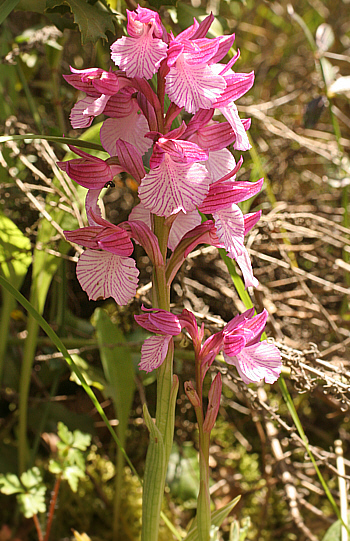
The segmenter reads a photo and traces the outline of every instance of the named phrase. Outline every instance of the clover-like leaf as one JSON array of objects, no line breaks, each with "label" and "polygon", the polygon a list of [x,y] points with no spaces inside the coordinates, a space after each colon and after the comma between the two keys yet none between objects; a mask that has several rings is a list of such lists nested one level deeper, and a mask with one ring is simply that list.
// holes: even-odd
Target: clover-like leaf
[{"label": "clover-like leaf", "polygon": [[0,476],[0,491],[4,494],[9,495],[19,493],[23,491],[23,488],[18,477],[14,474],[8,473],[8,474]]},{"label": "clover-like leaf", "polygon": [[79,451],[84,451],[90,446],[91,442],[91,435],[85,433],[85,434],[78,430],[73,431],[73,444],[74,448],[81,450]]},{"label": "clover-like leaf", "polygon": [[45,499],[46,487],[42,485],[38,485],[37,487],[32,487],[29,492],[26,492],[18,495],[17,498],[19,505],[20,509],[23,513],[26,518],[30,518],[39,513],[46,513],[46,508]]},{"label": "clover-like leaf", "polygon": [[58,436],[63,443],[69,446],[73,445],[73,439],[74,441],[73,435],[68,429],[66,425],[63,424],[65,423],[59,422],[58,425]]},{"label": "clover-like leaf", "polygon": [[25,489],[29,490],[37,486],[41,483],[42,483],[42,476],[39,469],[40,468],[34,467],[29,470],[25,472],[21,475],[20,480]]},{"label": "clover-like leaf", "polygon": [[62,478],[68,481],[70,487],[73,492],[77,492],[78,485],[79,479],[81,479],[85,477],[85,473],[80,467],[76,466],[71,466],[66,468],[63,474]]}]

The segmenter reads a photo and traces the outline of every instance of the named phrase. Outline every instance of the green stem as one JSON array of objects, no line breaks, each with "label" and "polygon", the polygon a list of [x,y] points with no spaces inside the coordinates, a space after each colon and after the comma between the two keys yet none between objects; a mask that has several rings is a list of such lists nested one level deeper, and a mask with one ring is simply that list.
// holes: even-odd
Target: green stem
[{"label": "green stem", "polygon": [[209,434],[203,434],[207,437],[200,443],[199,457],[200,477],[200,488],[197,503],[197,520],[199,541],[209,541],[210,537],[211,517],[209,486]]},{"label": "green stem", "polygon": [[28,454],[27,433],[28,400],[33,362],[35,354],[37,342],[37,336],[39,328],[39,323],[33,318],[29,314],[27,328],[27,337],[24,347],[19,386],[19,417],[18,440],[18,459],[19,473],[22,474],[27,468]]},{"label": "green stem", "polygon": [[209,484],[209,455],[210,433],[208,433],[203,431],[203,413],[202,408],[195,408],[197,418],[199,433],[199,459],[200,481],[200,488],[197,501],[197,517],[198,539],[200,541],[209,541],[210,537],[211,519]]},{"label": "green stem", "polygon": [[[151,430],[150,441],[146,460],[143,490],[142,531],[142,541],[158,541],[159,522],[164,492],[167,467],[172,446],[175,418],[175,408],[178,385],[177,378],[173,378],[173,358],[174,350],[173,341],[171,339],[166,358],[157,371],[157,399],[155,429]],[[165,272],[165,265],[156,266],[154,273],[155,277],[153,285],[155,289],[158,308],[169,311],[170,307],[170,290],[166,283]],[[163,218],[153,216],[154,231],[158,239],[161,252],[165,261],[166,257],[168,230],[165,226]]]},{"label": "green stem", "polygon": [[2,376],[5,360],[5,355],[8,342],[7,338],[9,333],[9,328],[11,313],[16,307],[16,303],[13,297],[6,289],[2,289],[2,302],[0,322],[0,385],[2,380]]}]

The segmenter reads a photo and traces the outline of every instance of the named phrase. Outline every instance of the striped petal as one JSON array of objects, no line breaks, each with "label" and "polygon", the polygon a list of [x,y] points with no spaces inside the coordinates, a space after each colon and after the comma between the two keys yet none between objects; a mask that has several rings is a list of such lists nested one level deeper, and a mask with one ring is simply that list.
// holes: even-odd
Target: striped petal
[{"label": "striped petal", "polygon": [[236,166],[235,160],[232,154],[227,148],[221,150],[215,151],[211,151],[210,150],[208,160],[204,163],[209,172],[211,176],[211,181],[214,182],[218,180],[230,172]]},{"label": "striped petal", "polygon": [[168,247],[173,251],[185,234],[197,226],[201,224],[201,217],[197,210],[188,212],[185,214],[181,211],[179,212],[174,221],[171,228],[168,240]]},{"label": "striped petal", "polygon": [[77,277],[82,288],[88,295],[90,300],[105,299],[111,297],[120,305],[126,305],[135,296],[137,288],[139,272],[133,259],[116,255],[109,252],[100,251],[88,249],[81,256],[77,265]]},{"label": "striped petal", "polygon": [[244,240],[244,220],[242,212],[236,204],[232,204],[231,207],[217,211],[213,215],[217,230],[216,232],[218,237],[224,244],[229,256],[236,258],[243,253],[244,248],[243,244]]},{"label": "striped petal", "polygon": [[282,366],[280,353],[276,346],[265,341],[263,341],[254,345],[246,347],[235,357],[229,357],[224,354],[225,359],[228,364],[234,364],[243,381],[247,384],[252,383],[256,383],[264,379],[266,383],[272,384],[279,378]]},{"label": "striped petal", "polygon": [[104,121],[100,131],[101,143],[105,150],[112,156],[116,156],[116,140],[121,139],[133,145],[143,156],[152,145],[152,141],[144,136],[149,130],[148,124],[146,118],[142,113],[138,113],[138,109],[136,107],[131,115],[121,118],[110,118]]},{"label": "striped petal", "polygon": [[233,101],[230,104],[224,107],[220,105],[218,108],[228,121],[231,125],[236,136],[236,139],[234,145],[234,150],[243,150],[241,151],[249,150],[251,147],[244,125],[238,114],[237,107]]},{"label": "striped petal", "polygon": [[141,349],[141,361],[139,364],[139,369],[148,372],[150,372],[156,369],[162,364],[166,357],[170,341],[173,338],[169,335],[163,335],[161,336],[154,336],[146,339]]},{"label": "striped petal", "polygon": [[206,64],[190,65],[186,60],[186,54],[181,54],[177,60],[174,66],[171,67],[166,79],[166,91],[171,101],[180,107],[184,107],[187,112],[194,113],[200,109],[211,109],[214,103],[226,86],[224,77],[214,74],[210,67]]},{"label": "striped petal", "polygon": [[146,209],[159,216],[169,216],[182,210],[184,213],[194,210],[204,199],[207,194],[210,180],[209,174],[205,167],[198,163],[189,164],[177,163],[172,160],[166,153],[162,164],[149,172],[142,180],[139,189],[139,196],[141,201]]},{"label": "striped petal", "polygon": [[115,64],[121,69],[125,71],[127,76],[131,78],[136,77],[144,77],[147,79],[151,79],[154,73],[158,71],[161,62],[167,55],[167,45],[160,39],[153,37],[150,27],[139,38],[127,37],[122,37],[112,44],[111,49],[112,52],[111,57]]}]

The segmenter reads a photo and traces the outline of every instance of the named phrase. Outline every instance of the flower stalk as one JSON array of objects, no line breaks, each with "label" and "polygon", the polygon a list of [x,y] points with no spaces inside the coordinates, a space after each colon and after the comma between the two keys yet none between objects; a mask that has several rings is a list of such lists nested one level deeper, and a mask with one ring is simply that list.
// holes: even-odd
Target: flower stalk
[{"label": "flower stalk", "polygon": [[[102,146],[109,156],[105,161],[73,147],[79,158],[58,164],[74,181],[88,189],[85,206],[89,225],[74,231],[65,231],[66,239],[85,247],[77,265],[77,278],[91,300],[111,297],[120,305],[127,305],[136,294],[139,272],[132,254],[134,241],[143,247],[153,266],[152,307],[142,307],[142,313],[134,316],[138,324],[151,334],[143,343],[139,368],[147,372],[157,369],[157,399],[155,421],[144,405],[144,418],[150,434],[143,488],[142,541],[158,541],[159,522],[169,458],[173,441],[178,378],[173,374],[174,338],[185,328],[192,339],[195,353],[196,389],[190,381],[185,384],[185,391],[196,412],[199,434],[200,489],[198,498],[197,527],[199,541],[209,541],[211,526],[209,482],[209,457],[210,435],[219,410],[221,391],[221,375],[217,374],[211,383],[206,411],[203,402],[203,380],[217,354],[222,350],[226,362],[236,368],[245,383],[257,382],[264,378],[267,383],[275,382],[281,372],[281,358],[275,347],[260,339],[266,322],[267,311],[254,317],[254,309],[233,318],[225,327],[204,341],[204,324],[199,330],[194,314],[184,309],[180,315],[170,313],[170,289],[175,276],[188,255],[198,244],[209,244],[224,250],[229,258],[235,260],[242,273],[246,288],[258,286],[243,238],[260,218],[260,212],[243,215],[238,203],[251,198],[261,190],[263,179],[255,183],[235,180],[244,159],[236,161],[229,147],[242,152],[251,148],[247,133],[251,120],[240,118],[235,102],[252,87],[255,73],[239,73],[230,69],[239,57],[238,52],[226,65],[221,62],[233,45],[234,35],[205,38],[214,18],[212,13],[199,24],[195,19],[192,25],[177,36],[167,32],[157,12],[138,6],[135,11],[128,11],[127,35],[115,41],[111,47],[111,58],[119,69],[106,71],[99,68],[79,70],[71,68],[71,74],[65,76],[66,81],[87,96],[74,105],[70,117],[72,128],[87,128],[101,113],[108,117],[102,124],[100,135]],[[113,185],[113,177],[121,172],[131,175],[138,185],[139,202],[131,211],[127,221],[116,225],[103,218],[98,202],[102,188]],[[215,109],[227,119],[223,123],[213,120]],[[183,110],[192,116],[187,123],[180,116]],[[204,215],[212,216],[202,223]],[[155,74],[158,82],[153,84]]]}]

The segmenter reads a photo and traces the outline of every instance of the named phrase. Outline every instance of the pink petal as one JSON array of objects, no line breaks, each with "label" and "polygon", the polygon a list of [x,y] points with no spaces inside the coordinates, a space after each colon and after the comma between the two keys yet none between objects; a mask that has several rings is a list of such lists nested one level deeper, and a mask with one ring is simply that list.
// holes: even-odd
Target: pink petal
[{"label": "pink petal", "polygon": [[248,384],[254,382],[256,383],[265,378],[265,382],[271,384],[277,381],[280,375],[282,366],[280,353],[276,346],[265,341],[262,341],[252,346],[246,347],[239,353],[233,363],[228,360],[225,355],[225,360],[230,364],[235,364],[236,368],[245,384]]},{"label": "pink petal", "polygon": [[260,219],[261,217],[262,212],[261,210],[256,212],[244,215],[244,219],[245,235],[253,228]]},{"label": "pink petal", "polygon": [[120,163],[124,170],[130,173],[139,184],[141,180],[145,175],[145,171],[140,152],[130,143],[119,138],[116,142],[116,150]]},{"label": "pink petal", "polygon": [[213,214],[217,231],[216,232],[219,239],[224,243],[226,250],[230,256],[236,259],[244,250],[243,242],[244,240],[244,220],[242,212],[236,204],[232,204],[230,208],[221,209]]},{"label": "pink petal", "polygon": [[255,310],[256,309],[252,308],[247,310],[243,313],[236,316],[227,323],[223,330],[223,332],[224,336],[235,331],[236,329],[241,327],[245,324],[247,320],[253,318],[254,316]]},{"label": "pink petal", "polygon": [[161,165],[150,171],[142,180],[139,189],[139,197],[145,208],[149,209],[153,213],[159,216],[169,216],[182,210],[184,213],[194,210],[204,199],[208,191],[208,187],[210,179],[207,170],[203,165],[196,163],[191,164],[175,163],[166,153],[164,159]]},{"label": "pink petal", "polygon": [[227,122],[216,122],[207,126],[200,128],[197,133],[197,137],[196,141],[199,146],[204,149],[211,151],[217,151],[223,149],[231,144],[235,139],[235,134],[233,130],[231,125]]},{"label": "pink petal", "polygon": [[248,253],[245,247],[242,245],[243,250],[242,253],[235,257],[235,259],[240,268],[242,272],[246,288],[249,287],[258,287],[259,281],[254,277],[253,272],[251,261]]},{"label": "pink petal", "polygon": [[191,230],[197,226],[201,224],[201,217],[197,210],[188,212],[185,214],[181,211],[179,212],[174,221],[171,228],[168,240],[168,247],[173,251],[182,238],[187,232]]},{"label": "pink petal", "polygon": [[171,67],[166,79],[166,91],[171,101],[180,107],[184,107],[187,112],[194,113],[200,109],[208,109],[212,108],[213,104],[226,87],[226,83],[223,77],[219,75],[215,75],[207,64],[189,65],[186,59],[186,54],[182,54],[178,59],[173,67]]},{"label": "pink petal", "polygon": [[150,372],[156,369],[162,364],[166,357],[170,341],[172,337],[168,335],[163,336],[154,336],[146,339],[141,349],[141,361],[139,364],[139,369],[148,372]]},{"label": "pink petal", "polygon": [[254,337],[261,335],[265,327],[268,316],[268,312],[265,308],[263,311],[252,318],[247,320],[244,324],[244,328],[249,330],[253,333]]},{"label": "pink petal", "polygon": [[238,114],[237,108],[234,102],[231,102],[230,104],[224,107],[220,106],[218,108],[228,121],[231,125],[236,135],[236,140],[234,144],[234,150],[248,150],[252,147],[249,142],[249,139],[246,133],[245,128]]},{"label": "pink petal", "polygon": [[232,36],[221,36],[217,39],[219,39],[219,46],[216,54],[212,57],[211,62],[211,63],[215,63],[219,62],[222,58],[224,58],[229,51],[233,45],[235,38],[235,34],[230,35]]},{"label": "pink petal", "polygon": [[181,325],[177,316],[171,313],[164,310],[158,310],[149,314],[149,322],[156,326],[161,334],[166,334],[174,336],[178,335],[181,331]]},{"label": "pink petal", "polygon": [[129,215],[128,220],[133,221],[140,221],[144,222],[150,229],[152,227],[151,220],[151,214],[149,210],[144,207],[142,203],[137,204],[132,210]]},{"label": "pink petal", "polygon": [[[196,143],[184,140],[179,140],[171,139],[167,137],[160,137],[155,146],[159,148],[164,152],[168,153],[175,161],[180,161],[184,163],[193,163],[197,161],[203,161],[207,160],[208,156],[208,152],[201,149]],[[155,165],[150,164],[152,168]]]},{"label": "pink petal", "polygon": [[122,37],[112,44],[111,49],[112,53],[111,58],[119,68],[125,71],[128,77],[144,77],[147,79],[151,79],[153,75],[159,68],[161,62],[167,55],[167,45],[162,40],[153,37],[150,29],[147,29],[143,35],[137,38],[129,37]]},{"label": "pink petal", "polygon": [[95,215],[101,217],[101,210],[98,204],[98,199],[102,189],[89,189],[86,196],[85,203],[85,207],[86,213],[88,220],[89,226],[98,225],[95,221],[92,216]]},{"label": "pink petal", "polygon": [[152,145],[152,142],[143,136],[150,130],[146,119],[142,113],[138,114],[138,107],[135,108],[131,115],[121,118],[110,118],[104,121],[100,131],[101,143],[105,150],[112,156],[116,156],[116,141],[119,139],[126,141],[134,146],[139,151],[141,155],[145,154]]},{"label": "pink petal", "polygon": [[129,92],[131,88],[129,88],[122,91],[115,95],[111,96],[106,105],[104,112],[105,115],[114,118],[121,118],[129,115],[133,113],[135,106],[135,100]]},{"label": "pink petal", "polygon": [[225,336],[224,341],[224,355],[227,356],[231,357],[235,356],[243,349],[247,342],[246,338],[242,335],[232,334],[230,334]]},{"label": "pink petal", "polygon": [[199,330],[196,319],[193,313],[184,308],[179,318],[182,328],[186,328],[192,339],[196,347],[200,347],[203,336],[203,330],[202,328]]},{"label": "pink petal", "polygon": [[106,105],[111,96],[102,94],[97,98],[96,98],[89,104],[87,106],[84,112],[85,115],[90,115],[95,117],[103,113]]},{"label": "pink petal", "polygon": [[77,265],[77,277],[83,290],[87,292],[90,300],[105,299],[111,297],[120,305],[126,305],[135,296],[137,288],[139,272],[133,259],[119,256],[108,252],[87,249],[81,256]]},{"label": "pink petal", "polygon": [[[187,37],[193,40],[193,39],[204,38],[209,30],[211,25],[215,19],[213,14],[211,12],[198,26],[195,31],[192,35]],[[181,35],[183,36],[184,32]]]},{"label": "pink petal", "polygon": [[88,95],[93,96],[98,96],[100,93],[93,86],[92,82],[95,78],[99,78],[104,71],[103,69],[99,68],[92,68],[81,70],[77,70],[71,67],[70,67],[72,74],[63,75],[63,78],[72,86],[78,90],[84,92]]},{"label": "pink petal", "polygon": [[141,244],[149,257],[151,261],[154,266],[160,266],[164,265],[164,260],[162,255],[160,251],[158,239],[154,233],[150,229],[143,221],[136,221],[130,220],[130,214],[129,216],[129,220],[121,224],[120,223],[120,227],[130,232],[130,236],[139,244]]},{"label": "pink petal", "polygon": [[96,98],[90,96],[78,101],[71,110],[70,117],[71,124],[74,129],[85,128],[91,125],[95,115],[88,115],[86,112],[87,107],[91,105],[95,100]]},{"label": "pink petal", "polygon": [[235,160],[231,152],[227,149],[224,149],[216,151],[211,151],[210,150],[208,160],[204,163],[209,172],[211,176],[211,181],[214,182],[218,180],[222,177],[230,172],[235,166]]},{"label": "pink petal", "polygon": [[139,4],[135,11],[126,10],[128,19],[127,30],[130,36],[137,37],[143,33],[145,27],[152,25],[152,31],[156,37],[161,38],[163,34],[164,28],[162,24],[161,19],[158,13],[154,11],[147,8],[143,8]]},{"label": "pink petal", "polygon": [[252,197],[261,191],[261,188],[264,180],[262,179],[256,182],[234,181],[229,180],[227,181],[217,181],[210,186],[208,195],[199,208],[200,211],[204,213],[212,213],[230,207],[234,203],[242,202]]},{"label": "pink petal", "polygon": [[87,158],[80,158],[66,161],[67,162],[57,162],[58,166],[67,173],[69,177],[85,188],[102,189],[106,183],[112,181],[116,173],[122,171],[122,168],[119,168],[119,171],[115,172],[116,168],[111,169],[109,165],[105,161],[101,160],[98,161]]},{"label": "pink petal", "polygon": [[[225,74],[225,79],[227,86],[225,90],[221,95],[217,102],[215,103],[215,107],[219,108],[227,105],[231,102],[237,100],[245,94],[253,86],[254,80],[254,72],[248,73],[236,73],[231,71]],[[222,75],[222,72],[219,73]]]}]

